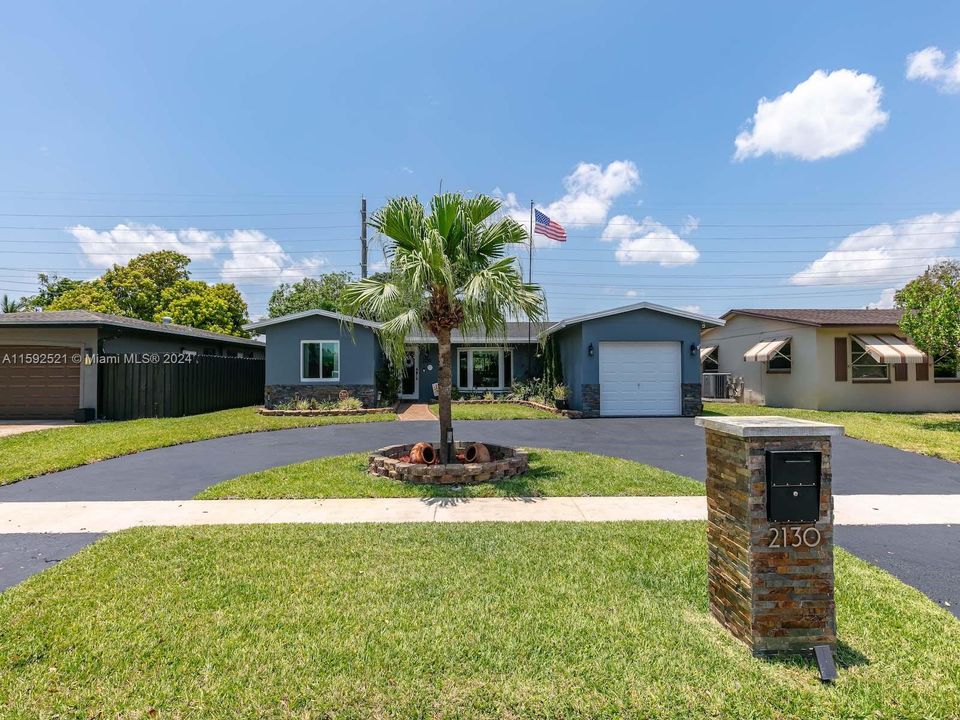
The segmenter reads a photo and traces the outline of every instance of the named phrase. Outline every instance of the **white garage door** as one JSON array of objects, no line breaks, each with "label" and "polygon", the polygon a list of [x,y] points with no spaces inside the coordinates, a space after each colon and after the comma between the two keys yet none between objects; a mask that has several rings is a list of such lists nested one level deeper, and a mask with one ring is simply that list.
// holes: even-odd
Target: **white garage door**
[{"label": "white garage door", "polygon": [[681,344],[677,342],[600,342],[599,349],[600,410],[602,416],[653,415],[673,416],[681,414]]}]

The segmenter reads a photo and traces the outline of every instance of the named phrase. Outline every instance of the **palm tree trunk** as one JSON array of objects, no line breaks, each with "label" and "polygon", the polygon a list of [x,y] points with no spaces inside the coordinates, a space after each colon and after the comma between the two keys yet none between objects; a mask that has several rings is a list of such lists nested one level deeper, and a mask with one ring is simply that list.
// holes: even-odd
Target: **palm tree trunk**
[{"label": "palm tree trunk", "polygon": [[441,463],[446,464],[451,462],[452,448],[452,423],[451,390],[452,378],[450,330],[445,328],[437,331],[438,345],[438,394],[440,441],[439,443]]}]

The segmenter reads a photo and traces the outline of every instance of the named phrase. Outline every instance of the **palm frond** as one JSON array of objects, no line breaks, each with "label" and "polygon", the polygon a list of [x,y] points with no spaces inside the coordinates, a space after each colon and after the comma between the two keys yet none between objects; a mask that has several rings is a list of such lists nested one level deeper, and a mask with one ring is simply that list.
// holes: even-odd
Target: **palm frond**
[{"label": "palm frond", "polygon": [[503,256],[511,245],[524,244],[528,242],[528,232],[513,218],[505,217],[490,225],[484,227],[484,231],[478,235],[474,252],[485,258],[498,258]]},{"label": "palm frond", "polygon": [[379,232],[393,240],[397,248],[405,248],[412,249],[422,243],[425,227],[424,209],[418,198],[414,197],[391,198],[384,207],[374,212],[369,221],[369,225]]},{"label": "palm frond", "polygon": [[421,328],[421,311],[419,307],[412,307],[383,322],[379,331],[381,345],[392,366],[396,369],[402,368],[406,350],[406,339],[408,335]]},{"label": "palm frond", "polygon": [[367,278],[350,284],[346,287],[341,295],[344,311],[351,315],[356,315],[362,312],[378,320],[384,319],[389,312],[389,308],[401,297],[401,288],[390,279]]},{"label": "palm frond", "polygon": [[473,225],[479,225],[483,224],[500,209],[501,203],[498,199],[485,195],[478,195],[464,201],[464,207],[463,211],[469,223]]}]

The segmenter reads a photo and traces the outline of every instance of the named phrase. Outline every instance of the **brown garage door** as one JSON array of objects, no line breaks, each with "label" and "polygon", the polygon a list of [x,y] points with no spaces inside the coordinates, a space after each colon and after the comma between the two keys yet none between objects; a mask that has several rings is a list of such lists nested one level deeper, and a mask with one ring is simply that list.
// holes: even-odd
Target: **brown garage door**
[{"label": "brown garage door", "polygon": [[80,364],[75,362],[73,356],[79,353],[80,349],[75,347],[25,346],[0,346],[0,419],[49,419],[72,418],[80,400]]}]

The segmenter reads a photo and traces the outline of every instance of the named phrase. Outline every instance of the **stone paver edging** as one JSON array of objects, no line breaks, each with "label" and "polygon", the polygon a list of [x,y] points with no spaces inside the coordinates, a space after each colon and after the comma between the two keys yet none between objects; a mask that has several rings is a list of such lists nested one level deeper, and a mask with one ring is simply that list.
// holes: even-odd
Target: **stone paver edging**
[{"label": "stone paver edging", "polygon": [[[76,502],[17,502],[0,504],[0,534],[45,533],[107,533],[140,526],[176,526],[226,524],[331,523],[492,522],[695,520],[706,519],[706,499],[701,496],[677,497],[434,498],[282,500],[128,501]],[[837,525],[934,525],[960,523],[960,495],[862,495],[834,497]]]}]

